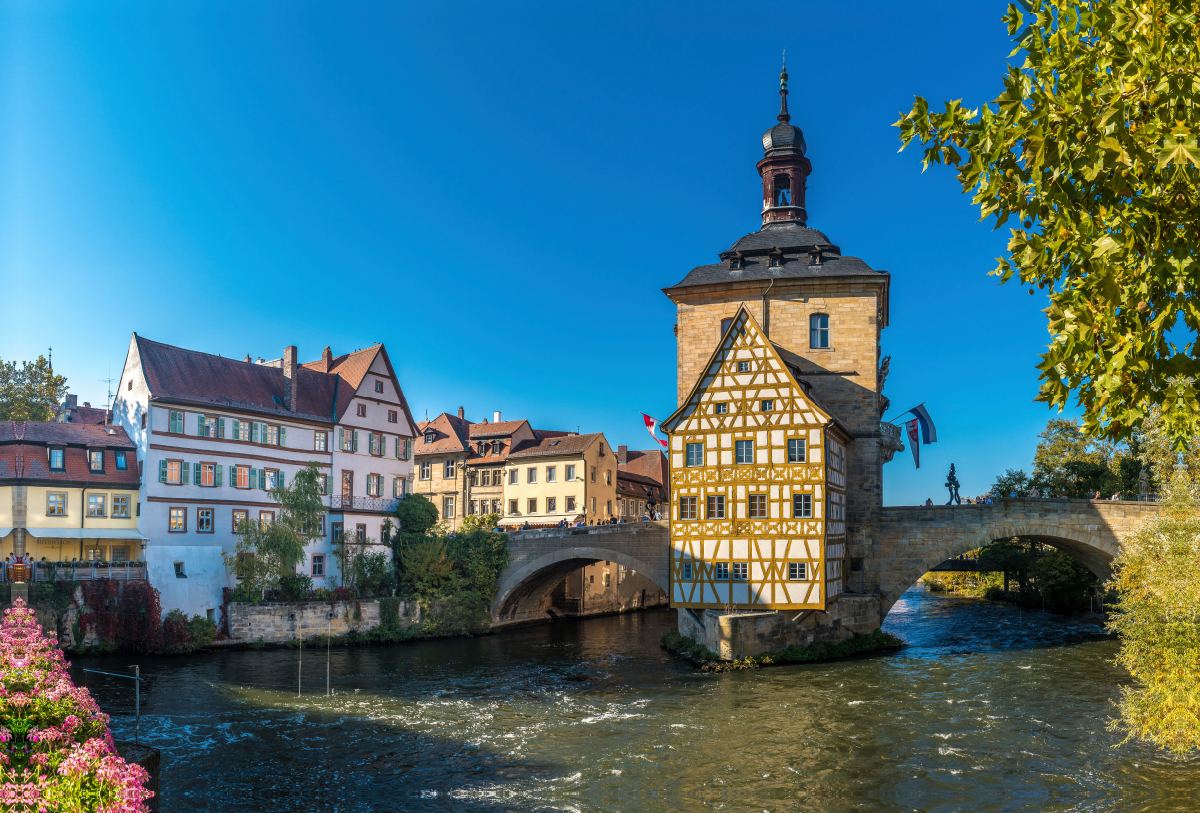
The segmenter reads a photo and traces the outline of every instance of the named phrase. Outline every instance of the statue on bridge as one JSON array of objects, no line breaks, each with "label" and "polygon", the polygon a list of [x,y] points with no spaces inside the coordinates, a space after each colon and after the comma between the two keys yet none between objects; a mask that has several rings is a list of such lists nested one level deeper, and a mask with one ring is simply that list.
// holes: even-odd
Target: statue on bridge
[{"label": "statue on bridge", "polygon": [[961,498],[959,494],[959,482],[956,476],[954,464],[952,462],[947,480],[945,484],[950,493],[950,498],[947,505],[961,505]]},{"label": "statue on bridge", "polygon": [[1138,497],[1139,501],[1149,501],[1151,492],[1150,481],[1150,475],[1147,468],[1143,466],[1139,474],[1138,483]]}]

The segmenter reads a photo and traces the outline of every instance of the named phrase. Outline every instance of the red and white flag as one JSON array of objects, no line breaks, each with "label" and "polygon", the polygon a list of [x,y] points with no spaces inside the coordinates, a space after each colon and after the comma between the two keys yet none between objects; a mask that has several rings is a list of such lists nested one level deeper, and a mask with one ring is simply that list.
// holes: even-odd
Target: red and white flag
[{"label": "red and white flag", "polygon": [[658,438],[655,434],[658,424],[657,420],[643,413],[642,414],[645,425],[651,435],[664,449],[668,447],[668,442],[664,439]]},{"label": "red and white flag", "polygon": [[909,443],[914,459],[916,468],[919,469],[919,439],[918,430],[919,422],[917,417],[904,424],[906,428],[910,444]]}]

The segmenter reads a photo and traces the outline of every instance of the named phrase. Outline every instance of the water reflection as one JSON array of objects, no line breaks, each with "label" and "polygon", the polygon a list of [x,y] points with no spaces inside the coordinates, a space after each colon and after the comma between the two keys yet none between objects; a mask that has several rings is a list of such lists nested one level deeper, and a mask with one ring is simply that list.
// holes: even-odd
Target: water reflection
[{"label": "water reflection", "polygon": [[[1192,810],[1200,788],[1200,763],[1173,764],[1136,745],[1113,750],[1117,737],[1104,729],[1123,675],[1111,665],[1116,643],[1097,636],[1097,627],[981,601],[909,591],[889,617],[887,629],[913,644],[898,654],[849,662],[703,676],[660,650],[657,639],[675,623],[671,611],[569,622],[472,639],[331,652],[334,697],[325,697],[325,652],[305,651],[302,696],[296,697],[297,654],[294,650],[208,653],[186,659],[140,659],[143,674],[151,678],[143,695],[143,737],[165,750],[165,809],[240,811],[406,811],[485,810],[642,811],[696,809],[837,811]],[[91,687],[123,737],[132,731],[132,696],[116,680],[92,678]],[[88,658],[94,668],[120,669],[133,658]]]}]

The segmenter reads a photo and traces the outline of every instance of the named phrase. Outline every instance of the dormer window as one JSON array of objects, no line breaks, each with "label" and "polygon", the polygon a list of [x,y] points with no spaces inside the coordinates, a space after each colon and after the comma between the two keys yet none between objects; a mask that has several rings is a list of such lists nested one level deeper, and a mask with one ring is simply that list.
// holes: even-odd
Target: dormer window
[{"label": "dormer window", "polygon": [[776,252],[771,253],[769,260],[769,267],[774,268],[778,268],[782,266],[783,256],[782,252]]},{"label": "dormer window", "polygon": [[502,447],[502,442],[498,440],[491,441],[492,454],[499,455],[501,451]]},{"label": "dormer window", "polygon": [[49,449],[49,468],[53,471],[63,471],[65,468],[65,449]]},{"label": "dormer window", "polygon": [[104,472],[103,455],[103,450],[88,450],[89,471],[93,473],[100,473]]},{"label": "dormer window", "polygon": [[739,253],[737,253],[729,257],[730,267],[731,270],[742,270],[744,266],[743,256]]},{"label": "dormer window", "polygon": [[809,251],[809,265],[816,266],[821,265],[822,257],[820,249],[816,247],[812,247]]},{"label": "dormer window", "polygon": [[434,441],[435,433],[431,430],[425,432],[424,441],[427,444],[432,444]]}]

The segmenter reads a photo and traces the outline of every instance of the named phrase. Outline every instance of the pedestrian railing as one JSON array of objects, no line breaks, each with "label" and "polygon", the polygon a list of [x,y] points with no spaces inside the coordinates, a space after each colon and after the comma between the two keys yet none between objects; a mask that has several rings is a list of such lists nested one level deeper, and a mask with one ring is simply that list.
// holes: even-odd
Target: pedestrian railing
[{"label": "pedestrian railing", "polygon": [[101,579],[110,579],[122,581],[147,580],[147,568],[144,562],[80,562],[76,563],[38,563],[34,566],[28,565],[20,566],[13,563],[4,563],[0,570],[0,582],[18,581],[21,577],[28,578],[28,570],[32,567],[32,574],[34,582],[79,581],[87,581]]}]

